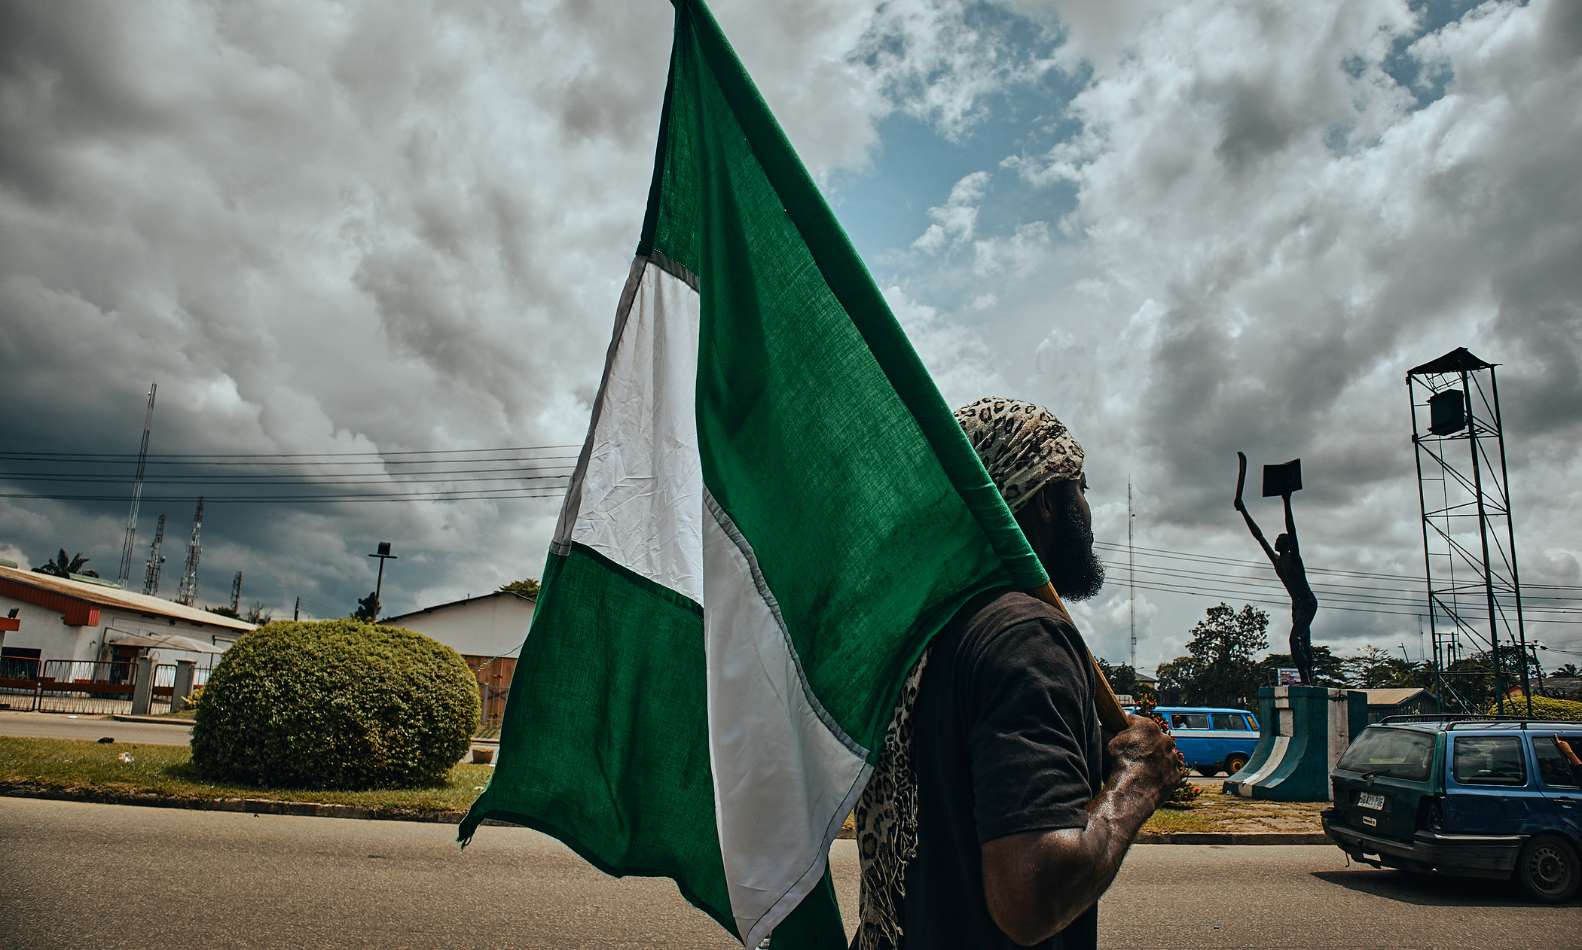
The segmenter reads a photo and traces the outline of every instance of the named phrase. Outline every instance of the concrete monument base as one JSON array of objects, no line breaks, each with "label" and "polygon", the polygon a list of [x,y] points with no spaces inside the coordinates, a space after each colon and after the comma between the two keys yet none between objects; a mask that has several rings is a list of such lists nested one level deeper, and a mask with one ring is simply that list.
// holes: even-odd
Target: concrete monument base
[{"label": "concrete monument base", "polygon": [[1354,737],[1368,724],[1365,692],[1308,686],[1260,687],[1259,692],[1260,739],[1249,763],[1223,783],[1225,793],[1256,799],[1299,802],[1329,801],[1332,795],[1329,773]]}]

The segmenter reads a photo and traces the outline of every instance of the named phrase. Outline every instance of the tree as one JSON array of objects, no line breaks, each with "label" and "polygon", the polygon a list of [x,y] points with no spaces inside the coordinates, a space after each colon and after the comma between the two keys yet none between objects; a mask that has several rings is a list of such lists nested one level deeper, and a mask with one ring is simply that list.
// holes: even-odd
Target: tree
[{"label": "tree", "polygon": [[46,561],[43,565],[33,568],[34,572],[65,578],[72,574],[96,578],[100,577],[95,570],[82,568],[91,559],[84,556],[79,552],[70,558],[62,547],[56,559]]},{"label": "tree", "polygon": [[1138,687],[1138,678],[1136,672],[1132,666],[1123,664],[1111,664],[1100,657],[1097,662],[1101,670],[1114,692],[1119,695],[1135,695]]},{"label": "tree", "polygon": [[1248,705],[1255,700],[1259,680],[1254,655],[1267,647],[1268,614],[1248,604],[1239,612],[1222,603],[1207,610],[1206,617],[1194,626],[1188,646],[1189,655],[1161,665],[1158,670],[1160,694],[1176,703],[1214,705]]},{"label": "tree", "polygon": [[229,618],[238,620],[242,619],[238,612],[226,604],[225,606],[214,606],[206,607],[205,610],[211,613]]},{"label": "tree", "polygon": [[1432,674],[1427,673],[1423,664],[1410,662],[1403,657],[1393,655],[1388,651],[1368,644],[1358,656],[1345,661],[1350,668],[1351,678],[1359,689],[1420,687],[1425,689]]},{"label": "tree", "polygon": [[267,624],[273,620],[273,612],[265,609],[263,602],[258,601],[249,607],[245,615],[241,618],[247,622],[257,625]]},{"label": "tree", "polygon": [[1567,663],[1555,669],[1551,675],[1565,677],[1577,677],[1582,674],[1575,663]]},{"label": "tree", "polygon": [[540,582],[535,578],[528,577],[524,579],[505,584],[498,588],[498,592],[509,592],[524,598],[536,600],[540,590]]},{"label": "tree", "polygon": [[377,592],[371,592],[367,597],[358,599],[358,609],[351,614],[352,618],[372,623],[376,621],[380,608]]},{"label": "tree", "polygon": [[[1328,646],[1320,645],[1312,647],[1311,659],[1315,682],[1306,684],[1334,688],[1350,688],[1355,681],[1351,665],[1356,660],[1337,657]],[[1269,654],[1257,664],[1259,686],[1277,685],[1277,670],[1283,668],[1296,668],[1289,654]]]}]

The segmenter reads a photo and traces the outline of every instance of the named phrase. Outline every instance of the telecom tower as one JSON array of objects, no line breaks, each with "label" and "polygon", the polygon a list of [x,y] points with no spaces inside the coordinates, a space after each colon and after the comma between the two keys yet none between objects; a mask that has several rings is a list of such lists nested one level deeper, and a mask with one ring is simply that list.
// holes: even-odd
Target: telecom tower
[{"label": "telecom tower", "polygon": [[166,516],[161,514],[158,520],[155,537],[152,543],[145,571],[143,594],[152,596],[157,594],[161,566],[165,559],[161,552]]},{"label": "telecom tower", "polygon": [[1501,650],[1517,652],[1520,682],[1531,714],[1526,645],[1503,434],[1494,366],[1461,347],[1407,372],[1422,517],[1430,629],[1436,677],[1463,642],[1488,642],[1494,665],[1496,698],[1503,714],[1506,674]]},{"label": "telecom tower", "polygon": [[197,585],[197,573],[201,549],[200,542],[200,533],[203,515],[204,497],[199,496],[186,563],[176,602],[193,607]]},{"label": "telecom tower", "polygon": [[243,574],[240,570],[235,573],[232,585],[230,607],[233,612],[237,612],[239,608],[239,598]]},{"label": "telecom tower", "polygon": [[127,588],[131,573],[135,550],[136,525],[149,445],[152,416],[154,409],[157,384],[151,384],[149,394],[144,428],[137,465],[132,498],[118,577],[118,585],[123,589]]}]

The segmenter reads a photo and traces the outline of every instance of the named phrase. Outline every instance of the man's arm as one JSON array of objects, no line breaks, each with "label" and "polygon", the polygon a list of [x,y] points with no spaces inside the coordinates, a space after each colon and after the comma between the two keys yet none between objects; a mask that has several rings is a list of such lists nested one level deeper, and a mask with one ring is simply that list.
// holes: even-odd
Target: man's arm
[{"label": "man's arm", "polygon": [[1087,804],[1087,827],[1017,833],[993,840],[982,846],[983,881],[988,909],[996,924],[1015,942],[1029,946],[1055,935],[1095,903],[1113,882],[1125,853],[1143,823],[1164,802],[1179,779],[1174,740],[1149,719],[1131,715],[1128,728],[1108,741],[1107,751],[1110,764],[1104,790]]}]

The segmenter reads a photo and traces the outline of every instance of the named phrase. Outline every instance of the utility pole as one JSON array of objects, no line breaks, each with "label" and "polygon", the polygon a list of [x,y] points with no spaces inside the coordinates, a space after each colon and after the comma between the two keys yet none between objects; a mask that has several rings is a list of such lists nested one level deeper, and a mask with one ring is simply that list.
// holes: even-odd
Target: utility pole
[{"label": "utility pole", "polygon": [[230,606],[233,612],[239,611],[239,596],[243,576],[243,572],[239,570],[235,574],[233,581]]},{"label": "utility pole", "polygon": [[1137,659],[1136,650],[1137,642],[1135,619],[1135,566],[1133,542],[1133,523],[1134,519],[1131,478],[1128,476],[1127,498],[1128,502],[1128,570],[1130,626],[1130,664],[1135,674]]},{"label": "utility pole", "polygon": [[128,587],[135,551],[136,526],[150,437],[152,415],[154,410],[157,384],[150,384],[145,422],[138,459],[129,516],[118,575],[118,584],[123,590]]},{"label": "utility pole", "polygon": [[293,612],[293,621],[299,620],[300,615],[301,597],[297,595]]},{"label": "utility pole", "polygon": [[152,543],[149,556],[145,570],[143,593],[150,596],[157,594],[161,566],[165,559],[161,552],[166,516],[161,513],[157,524],[155,537]]},{"label": "utility pole", "polygon": [[189,606],[194,605],[197,582],[197,574],[201,550],[200,535],[203,516],[204,499],[201,495],[198,500],[184,572],[178,592],[177,602]]}]

